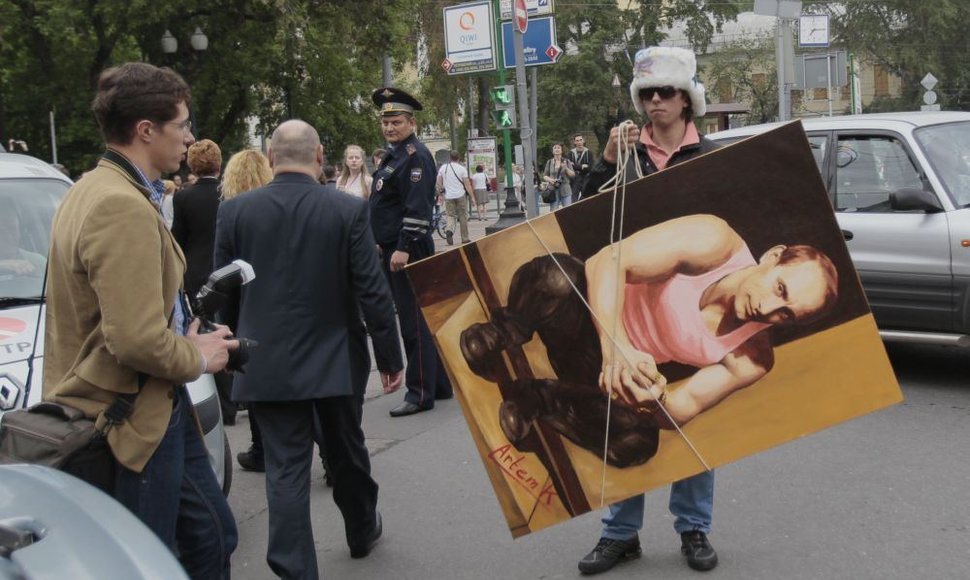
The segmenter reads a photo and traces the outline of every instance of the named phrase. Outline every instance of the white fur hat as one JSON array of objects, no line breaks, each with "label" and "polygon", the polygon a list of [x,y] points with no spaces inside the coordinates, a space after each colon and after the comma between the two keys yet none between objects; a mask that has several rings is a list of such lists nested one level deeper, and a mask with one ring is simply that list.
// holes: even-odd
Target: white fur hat
[{"label": "white fur hat", "polygon": [[630,86],[630,93],[635,108],[642,116],[644,112],[638,93],[642,88],[669,86],[685,90],[689,94],[694,117],[702,117],[706,112],[705,89],[702,83],[697,81],[696,72],[696,60],[693,52],[682,48],[653,46],[638,51],[635,57],[633,71],[633,79]]}]

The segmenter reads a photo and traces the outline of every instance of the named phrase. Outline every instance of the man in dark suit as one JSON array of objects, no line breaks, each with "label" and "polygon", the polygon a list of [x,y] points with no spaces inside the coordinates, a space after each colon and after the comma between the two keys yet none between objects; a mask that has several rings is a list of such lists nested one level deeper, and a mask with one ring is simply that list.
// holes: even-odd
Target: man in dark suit
[{"label": "man in dark suit", "polygon": [[[173,216],[172,233],[186,257],[186,269],[184,277],[184,286],[187,296],[191,299],[195,297],[199,289],[204,285],[213,269],[212,264],[216,215],[220,201],[219,181],[222,159],[221,151],[216,143],[208,139],[203,139],[190,146],[187,153],[187,163],[191,171],[200,177],[197,181],[176,192],[173,197]],[[212,375],[217,387],[223,422],[229,425],[235,424],[237,409],[230,396],[232,378],[226,371]]]},{"label": "man in dark suit", "polygon": [[269,515],[268,564],[277,575],[287,578],[319,578],[310,520],[309,492],[314,416],[319,420],[334,478],[334,499],[344,517],[346,538],[353,558],[365,557],[382,534],[381,518],[376,509],[378,485],[371,477],[369,458],[360,424],[359,393],[364,390],[371,367],[360,311],[366,321],[385,392],[393,392],[402,385],[403,365],[390,291],[381,270],[365,201],[338,191],[335,186],[318,184],[324,154],[317,132],[302,120],[288,120],[275,130],[269,155],[275,178],[269,185],[224,202],[218,212],[215,264],[218,268],[237,258],[251,263],[257,278],[241,290],[238,334],[259,341],[246,370],[233,384],[234,399],[253,403],[262,430]]}]

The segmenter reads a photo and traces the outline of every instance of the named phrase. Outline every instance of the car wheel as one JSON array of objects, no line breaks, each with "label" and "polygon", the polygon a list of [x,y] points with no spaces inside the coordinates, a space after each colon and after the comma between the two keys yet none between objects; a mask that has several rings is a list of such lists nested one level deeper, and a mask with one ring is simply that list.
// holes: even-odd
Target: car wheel
[{"label": "car wheel", "polygon": [[223,481],[222,490],[224,495],[228,497],[231,487],[233,472],[233,466],[231,448],[227,435],[224,432],[224,451],[223,458],[224,462]]}]

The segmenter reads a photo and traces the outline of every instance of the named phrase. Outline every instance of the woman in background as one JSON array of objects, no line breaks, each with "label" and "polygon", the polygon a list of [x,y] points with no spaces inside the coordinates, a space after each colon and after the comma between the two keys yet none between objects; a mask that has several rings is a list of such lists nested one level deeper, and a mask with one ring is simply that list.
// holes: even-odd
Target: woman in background
[{"label": "woman in background", "polygon": [[486,210],[486,203],[489,198],[488,193],[488,177],[482,164],[478,164],[475,169],[475,173],[471,176],[471,180],[475,196],[477,213],[479,221],[483,221]]},{"label": "woman in background", "polygon": [[262,186],[270,182],[274,176],[268,160],[260,151],[248,149],[237,153],[232,156],[224,169],[221,187],[221,196],[223,200],[230,199],[242,193]]},{"label": "woman in background", "polygon": [[[260,151],[248,149],[234,154],[224,168],[220,190],[222,199],[227,200],[253,189],[259,188],[269,183],[274,178],[268,159]],[[265,471],[261,436],[252,406],[250,402],[247,406],[251,433],[251,445],[248,450],[237,454],[237,462],[244,470],[261,472]],[[223,321],[235,334],[238,321],[238,303],[233,303],[231,307],[223,310]]]},{"label": "woman in background", "polygon": [[556,195],[550,203],[550,211],[554,211],[559,208],[569,206],[572,202],[572,194],[569,181],[575,176],[571,163],[563,157],[563,147],[561,143],[555,143],[552,147],[553,157],[548,160],[543,171],[542,180],[546,187],[556,188]]},{"label": "woman in background", "polygon": [[355,196],[367,199],[371,191],[372,177],[366,173],[364,162],[364,151],[360,146],[351,144],[346,147],[340,167],[339,174],[336,185],[339,189]]},{"label": "woman in background", "polygon": [[[165,187],[164,196],[162,200],[161,213],[167,227],[171,229],[174,219],[174,210],[173,201],[174,193],[177,191],[178,187],[174,180],[162,180]],[[175,179],[179,178],[176,174]]]}]

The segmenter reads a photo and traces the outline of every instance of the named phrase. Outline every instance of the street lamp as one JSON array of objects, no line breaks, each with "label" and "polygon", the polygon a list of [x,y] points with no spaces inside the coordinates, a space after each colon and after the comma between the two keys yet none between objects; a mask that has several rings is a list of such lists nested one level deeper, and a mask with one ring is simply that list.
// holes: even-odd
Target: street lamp
[{"label": "street lamp", "polygon": [[[207,50],[208,46],[208,38],[198,25],[190,38],[190,44],[195,51],[199,52]],[[161,38],[161,45],[163,53],[168,54],[173,54],[177,52],[178,48],[178,42],[176,37],[167,28]]]},{"label": "street lamp", "polygon": [[161,38],[161,44],[163,53],[168,54],[173,54],[177,51],[178,45],[178,41],[171,33],[167,28],[165,32]]},{"label": "street lamp", "polygon": [[208,37],[202,32],[201,28],[197,26],[190,38],[190,44],[195,51],[203,51],[207,50],[208,44]]},{"label": "street lamp", "polygon": [[[198,25],[190,37],[190,45],[195,52],[202,52],[207,50],[208,46],[208,38]],[[167,28],[161,38],[161,44],[162,52],[166,55],[174,55],[178,49],[178,42],[176,37]],[[198,125],[196,121],[194,106],[190,110],[190,119],[195,131],[198,132]],[[174,56],[168,56],[165,60],[170,60],[173,64],[174,69]],[[187,76],[184,71],[182,76]],[[191,68],[191,66],[187,66],[184,68]]]},{"label": "street lamp", "polygon": [[622,91],[620,91],[622,84],[618,75],[619,74],[614,74],[611,84],[614,89],[616,89],[619,94],[614,106],[610,108],[609,114],[617,126],[620,124],[621,120],[620,118],[621,114],[621,105],[623,98]]}]

